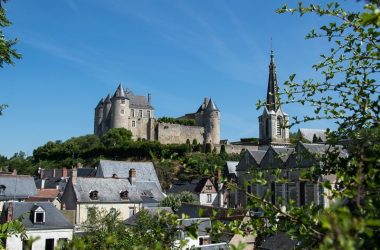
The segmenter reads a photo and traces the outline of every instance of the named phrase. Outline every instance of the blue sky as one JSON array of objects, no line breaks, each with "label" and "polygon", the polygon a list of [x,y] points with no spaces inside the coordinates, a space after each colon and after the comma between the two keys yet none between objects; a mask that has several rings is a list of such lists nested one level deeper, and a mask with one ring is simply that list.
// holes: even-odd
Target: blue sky
[{"label": "blue sky", "polygon": [[[274,10],[286,3],[296,6],[297,1],[209,0],[196,1],[184,0],[141,0],[137,1],[115,0],[60,0],[21,1],[11,0],[5,6],[9,18],[14,24],[5,30],[7,36],[20,38],[16,48],[24,57],[13,66],[6,66],[0,70],[0,102],[10,106],[0,118],[0,154],[8,156],[21,150],[31,155],[34,149],[50,140],[65,140],[71,137],[93,133],[94,108],[101,97],[114,92],[120,82],[138,95],[151,94],[156,117],[166,116],[177,117],[196,110],[205,96],[213,98],[221,111],[221,138],[233,141],[243,137],[258,137],[258,120],[261,110],[256,110],[256,100],[265,98],[270,50],[272,37],[279,85],[293,72],[301,79],[320,77],[310,66],[319,61],[319,55],[329,47],[321,40],[304,40],[306,33],[311,29],[323,25],[327,20],[315,16],[277,15]],[[294,105],[282,107],[288,114],[301,116],[309,113],[311,109]],[[300,126],[316,128],[334,127],[331,122],[321,121]],[[359,4],[354,1],[343,2],[351,8],[358,8]]]}]

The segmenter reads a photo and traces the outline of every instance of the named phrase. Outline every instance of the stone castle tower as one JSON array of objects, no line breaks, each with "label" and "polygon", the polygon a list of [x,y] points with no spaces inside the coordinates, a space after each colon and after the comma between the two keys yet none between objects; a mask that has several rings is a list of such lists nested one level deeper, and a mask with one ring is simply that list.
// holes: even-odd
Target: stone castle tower
[{"label": "stone castle tower", "polygon": [[107,95],[105,99],[101,99],[95,109],[94,132],[97,136],[101,136],[107,132],[110,128],[125,128],[131,131],[133,139],[137,139],[156,140],[164,144],[175,143],[186,143],[187,140],[193,141],[194,139],[200,143],[220,144],[220,112],[213,100],[205,97],[204,101],[197,111],[178,118],[179,119],[191,119],[195,120],[195,126],[187,126],[176,124],[161,123],[156,120],[153,115],[154,110],[151,104],[151,96],[149,93],[147,98],[144,96],[136,96],[129,89],[124,90],[121,84],[120,84],[113,96]]},{"label": "stone castle tower", "polygon": [[153,114],[154,110],[150,103],[151,101],[151,96],[149,93],[147,98],[144,96],[137,96],[127,89],[125,91],[120,83],[112,98],[109,94],[105,99],[101,99],[95,109],[94,133],[99,136],[101,136],[112,128],[125,128],[131,131],[133,139],[142,138],[150,140],[149,139],[153,138],[151,125],[154,119]]},{"label": "stone castle tower", "polygon": [[259,141],[261,145],[278,144],[286,144],[290,142],[289,137],[289,128],[284,126],[288,124],[289,116],[282,110],[278,94],[278,88],[276,72],[276,67],[274,62],[274,58],[273,51],[271,51],[270,61],[269,68],[269,77],[268,82],[266,104],[262,114],[259,118]]}]

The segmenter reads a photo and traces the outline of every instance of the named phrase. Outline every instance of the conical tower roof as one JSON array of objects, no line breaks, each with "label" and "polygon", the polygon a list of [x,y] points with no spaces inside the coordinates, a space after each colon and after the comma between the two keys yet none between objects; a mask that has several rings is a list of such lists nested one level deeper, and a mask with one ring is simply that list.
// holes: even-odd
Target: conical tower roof
[{"label": "conical tower roof", "polygon": [[114,97],[118,97],[125,98],[126,96],[121,83],[120,83],[114,95]]},{"label": "conical tower roof", "polygon": [[97,108],[101,107],[102,105],[103,107],[104,100],[102,97],[96,107]]},{"label": "conical tower roof", "polygon": [[268,86],[267,91],[266,106],[269,112],[270,111],[276,111],[278,108],[280,104],[278,97],[278,88],[276,72],[276,67],[274,61],[274,56],[273,51],[272,49],[270,58],[271,56],[269,67],[269,71]]},{"label": "conical tower roof", "polygon": [[104,101],[104,103],[111,103],[111,101],[110,98],[111,100],[110,94],[108,94]]},{"label": "conical tower roof", "polygon": [[206,108],[206,111],[219,111],[219,110],[211,98],[210,99]]}]

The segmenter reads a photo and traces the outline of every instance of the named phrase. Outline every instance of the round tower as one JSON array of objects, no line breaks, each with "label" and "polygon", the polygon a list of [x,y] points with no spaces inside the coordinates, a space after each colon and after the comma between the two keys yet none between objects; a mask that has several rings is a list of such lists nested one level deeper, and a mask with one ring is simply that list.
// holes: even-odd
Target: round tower
[{"label": "round tower", "polygon": [[95,114],[94,127],[94,131],[95,135],[96,135],[100,136],[101,134],[102,129],[103,113],[103,101],[104,103],[103,97],[99,102],[95,109]]},{"label": "round tower", "polygon": [[112,104],[111,113],[111,123],[110,128],[128,128],[129,106],[129,100],[126,95],[121,84],[120,84],[117,89],[114,95],[111,99]]},{"label": "round tower", "polygon": [[212,99],[210,99],[204,112],[204,119],[205,139],[204,143],[219,144],[220,144],[220,112],[216,105],[215,104]]},{"label": "round tower", "polygon": [[103,113],[102,128],[100,132],[99,130],[99,135],[101,135],[105,133],[110,127],[110,118],[111,102],[111,98],[109,94],[108,94],[103,103]]}]

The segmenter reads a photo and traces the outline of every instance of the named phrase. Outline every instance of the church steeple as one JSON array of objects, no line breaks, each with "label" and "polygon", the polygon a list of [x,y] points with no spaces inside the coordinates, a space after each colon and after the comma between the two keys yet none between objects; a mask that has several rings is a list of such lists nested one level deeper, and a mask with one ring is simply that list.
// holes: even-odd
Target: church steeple
[{"label": "church steeple", "polygon": [[276,111],[278,108],[280,104],[279,105],[278,93],[278,89],[276,71],[276,67],[274,61],[274,57],[273,50],[271,50],[270,61],[269,67],[269,71],[268,86],[267,91],[266,106],[269,112],[270,111]]}]

